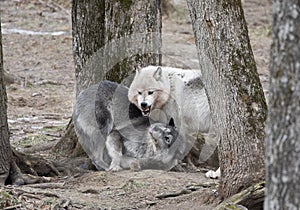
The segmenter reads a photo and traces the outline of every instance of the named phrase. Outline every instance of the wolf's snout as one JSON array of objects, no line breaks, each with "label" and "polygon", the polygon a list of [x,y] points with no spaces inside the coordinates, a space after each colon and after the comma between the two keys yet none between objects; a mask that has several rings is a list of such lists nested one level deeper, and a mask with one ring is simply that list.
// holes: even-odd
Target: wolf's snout
[{"label": "wolf's snout", "polygon": [[147,108],[148,106],[149,105],[145,102],[141,102],[141,107],[143,108]]},{"label": "wolf's snout", "polygon": [[142,102],[140,103],[141,109],[140,107],[143,116],[146,117],[148,117],[150,113],[151,105],[150,105],[146,102]]}]

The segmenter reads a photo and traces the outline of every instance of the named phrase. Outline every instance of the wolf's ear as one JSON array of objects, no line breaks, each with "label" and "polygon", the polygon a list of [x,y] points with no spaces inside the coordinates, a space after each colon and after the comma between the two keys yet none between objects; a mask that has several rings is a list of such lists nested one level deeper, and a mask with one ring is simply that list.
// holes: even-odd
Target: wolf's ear
[{"label": "wolf's ear", "polygon": [[138,64],[134,66],[135,68],[135,73],[138,74],[139,74],[142,68],[141,65]]},{"label": "wolf's ear", "polygon": [[156,78],[154,79],[158,81],[158,79],[159,81],[162,75],[162,71],[161,67],[158,67],[156,71],[154,72],[153,77]]},{"label": "wolf's ear", "polygon": [[169,126],[175,127],[174,119],[172,117],[169,122]]}]

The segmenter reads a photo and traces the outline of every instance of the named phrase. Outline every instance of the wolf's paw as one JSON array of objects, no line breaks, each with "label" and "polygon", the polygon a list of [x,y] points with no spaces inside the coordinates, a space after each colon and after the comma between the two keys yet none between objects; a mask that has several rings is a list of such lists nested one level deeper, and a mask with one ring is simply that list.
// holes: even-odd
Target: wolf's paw
[{"label": "wolf's paw", "polygon": [[210,170],[204,175],[208,178],[210,178],[215,179],[220,178],[221,174],[220,169],[219,167],[216,171]]},{"label": "wolf's paw", "polygon": [[109,167],[109,171],[115,172],[120,171],[122,170],[121,166],[117,165],[112,165]]}]

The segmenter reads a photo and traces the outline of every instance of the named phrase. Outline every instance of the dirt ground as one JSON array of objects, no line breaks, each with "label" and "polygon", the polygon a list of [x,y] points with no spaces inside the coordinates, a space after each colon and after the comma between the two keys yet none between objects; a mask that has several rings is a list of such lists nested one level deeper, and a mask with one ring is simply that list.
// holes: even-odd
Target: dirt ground
[{"label": "dirt ground", "polygon": [[[72,46],[70,10],[71,6],[70,0],[0,0],[3,40],[4,68],[11,76],[7,85],[8,103],[8,116],[11,135],[11,144],[18,150],[32,154],[37,153],[47,158],[49,149],[59,140],[71,116],[73,103],[75,98],[75,79],[72,52]],[[50,183],[21,186],[8,186],[0,188],[0,208],[13,209],[211,209],[218,201],[217,187],[218,181],[207,179],[202,172],[189,173],[146,170],[141,172],[124,171],[116,173],[91,171],[87,173],[72,174],[68,176],[53,178]],[[197,55],[190,21],[186,6],[182,1],[174,1],[174,8],[168,15],[163,17],[163,65],[187,68],[198,68]],[[268,88],[268,71],[269,51],[271,40],[271,3],[267,0],[244,0],[244,6],[251,42],[262,84],[267,96]],[[37,149],[43,145],[43,152]]]}]

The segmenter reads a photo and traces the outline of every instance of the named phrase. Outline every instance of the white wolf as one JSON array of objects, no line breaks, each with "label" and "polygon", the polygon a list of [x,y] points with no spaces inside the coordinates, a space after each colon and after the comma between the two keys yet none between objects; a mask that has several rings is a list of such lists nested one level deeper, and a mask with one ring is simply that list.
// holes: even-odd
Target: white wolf
[{"label": "white wolf", "polygon": [[83,148],[92,160],[95,166],[100,170],[108,170],[117,171],[123,169],[133,168],[150,169],[161,169],[168,170],[177,164],[178,159],[182,159],[182,157],[177,149],[180,142],[179,134],[171,118],[168,124],[154,122],[151,126],[148,118],[143,117],[139,109],[127,100],[128,88],[122,85],[108,81],[101,81],[98,85],[94,85],[81,92],[77,98],[74,109],[73,118],[75,129]]},{"label": "white wolf", "polygon": [[212,155],[217,146],[216,138],[213,135],[210,111],[208,100],[201,79],[201,72],[198,70],[185,70],[176,68],[152,66],[148,66],[137,71],[129,90],[128,95],[129,101],[133,103],[142,111],[143,115],[160,122],[165,122],[172,117],[174,118],[176,126],[180,128],[180,132],[183,137],[184,142],[182,149],[186,155],[193,145],[196,138],[199,133],[206,137],[206,142],[200,154],[200,160],[204,162]]}]

